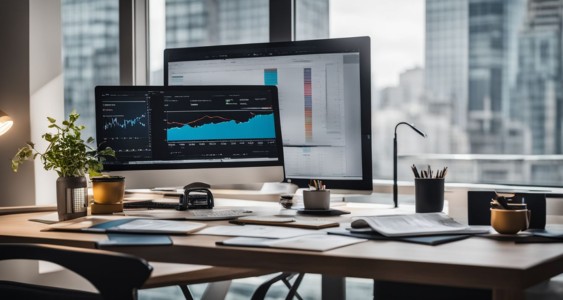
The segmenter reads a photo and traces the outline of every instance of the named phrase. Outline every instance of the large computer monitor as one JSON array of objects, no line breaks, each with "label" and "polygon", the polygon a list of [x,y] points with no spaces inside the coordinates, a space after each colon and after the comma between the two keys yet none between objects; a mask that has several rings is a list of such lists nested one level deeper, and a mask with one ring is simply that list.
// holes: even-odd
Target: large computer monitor
[{"label": "large computer monitor", "polygon": [[279,91],[280,111],[284,150],[286,180],[306,188],[309,179],[322,179],[330,189],[372,190],[371,136],[370,42],[369,37],[287,42],[167,49],[164,53],[164,85],[175,86],[183,85],[244,84],[277,86]]},{"label": "large computer monitor", "polygon": [[116,158],[104,161],[104,169],[114,175],[126,176],[127,188],[180,187],[192,182],[204,182],[212,185],[260,183],[266,181],[283,181],[283,155],[277,93],[277,88],[272,86],[201,86],[179,87],[131,86],[97,86],[96,91],[96,134],[98,147],[108,146],[116,151]]}]

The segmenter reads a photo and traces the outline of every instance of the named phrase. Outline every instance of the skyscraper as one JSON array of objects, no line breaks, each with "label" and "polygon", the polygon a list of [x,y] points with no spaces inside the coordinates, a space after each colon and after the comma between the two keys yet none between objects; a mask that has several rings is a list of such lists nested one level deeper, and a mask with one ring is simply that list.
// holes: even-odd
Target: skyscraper
[{"label": "skyscraper", "polygon": [[531,145],[533,154],[559,154],[563,153],[562,125],[561,120],[563,116],[563,66],[562,62],[563,58],[562,48],[563,42],[563,0],[530,0],[527,7],[527,20],[523,29],[520,34],[519,45],[519,70],[515,92],[515,106],[512,114],[524,122],[530,128],[532,139]]},{"label": "skyscraper", "polygon": [[[235,44],[265,42],[269,41],[269,1],[259,0],[166,0],[166,44],[167,48],[228,44]],[[299,25],[296,29],[296,34],[298,39],[328,38],[328,32],[329,4],[328,0],[309,0],[307,1],[296,1],[296,11]]]},{"label": "skyscraper", "polygon": [[[425,69],[425,85],[428,101],[432,103],[440,103],[452,106],[451,125],[465,129],[467,116],[468,52],[468,0],[426,0],[426,7]],[[456,152],[463,152],[463,148]]]},{"label": "skyscraper", "polygon": [[95,85],[114,85],[119,83],[119,1],[113,0],[94,0],[90,1],[72,0],[62,0],[61,4],[62,14],[64,69],[64,81],[65,115],[75,110],[81,114],[79,122],[86,125],[84,132],[84,137],[95,137],[94,90]]},{"label": "skyscraper", "polygon": [[510,112],[511,99],[510,88],[514,85],[517,73],[518,33],[523,21],[523,13],[525,6],[525,2],[521,0],[508,1],[498,0],[469,0],[469,8],[468,79],[468,129],[471,151],[473,153],[488,153],[492,154],[505,153],[520,153],[519,149],[506,148],[507,139],[515,138],[505,133],[509,130],[516,130],[510,123]]}]

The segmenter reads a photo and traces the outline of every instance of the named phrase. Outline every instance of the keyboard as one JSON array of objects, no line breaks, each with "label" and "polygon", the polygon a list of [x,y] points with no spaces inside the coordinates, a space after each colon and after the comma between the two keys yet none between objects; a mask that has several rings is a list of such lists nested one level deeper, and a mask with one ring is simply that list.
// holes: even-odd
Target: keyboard
[{"label": "keyboard", "polygon": [[164,202],[155,202],[151,200],[146,200],[148,201],[125,202],[124,203],[123,207],[126,209],[142,208],[149,209],[176,209],[176,208],[179,204],[180,203]]},{"label": "keyboard", "polygon": [[248,216],[252,211],[237,209],[203,209],[201,210],[188,210],[189,215],[194,218],[213,219],[218,219],[235,218],[243,216]]}]

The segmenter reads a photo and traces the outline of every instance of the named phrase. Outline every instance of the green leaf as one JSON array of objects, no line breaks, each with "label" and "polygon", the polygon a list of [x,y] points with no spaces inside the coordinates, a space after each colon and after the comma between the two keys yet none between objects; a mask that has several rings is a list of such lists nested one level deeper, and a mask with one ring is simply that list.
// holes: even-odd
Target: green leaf
[{"label": "green leaf", "polygon": [[46,133],[42,135],[43,139],[48,142],[47,148],[42,152],[35,149],[35,144],[29,142],[25,147],[19,148],[12,160],[12,168],[15,172],[24,161],[40,158],[45,170],[55,170],[59,176],[82,176],[86,173],[99,174],[103,167],[102,161],[103,156],[115,156],[115,152],[109,148],[98,151],[86,144],[92,143],[94,139],[90,137],[84,141],[81,137],[81,131],[86,127],[74,125],[80,115],[73,111],[69,116],[68,120],[63,120],[59,126],[54,118],[48,118],[49,122],[48,128],[56,128],[56,133]]}]

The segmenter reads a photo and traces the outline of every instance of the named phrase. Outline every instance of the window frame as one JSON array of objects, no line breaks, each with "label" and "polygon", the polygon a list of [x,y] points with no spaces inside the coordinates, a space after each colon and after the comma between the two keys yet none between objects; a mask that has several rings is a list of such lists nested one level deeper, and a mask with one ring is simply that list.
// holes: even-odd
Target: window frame
[{"label": "window frame", "polygon": [[[119,0],[119,27],[120,33],[119,37],[120,72],[120,85],[147,85],[149,77],[149,61],[150,57],[149,48],[150,37],[149,30],[149,0]],[[295,0],[269,0],[269,39],[272,42],[283,41],[291,41],[295,40]]]}]

